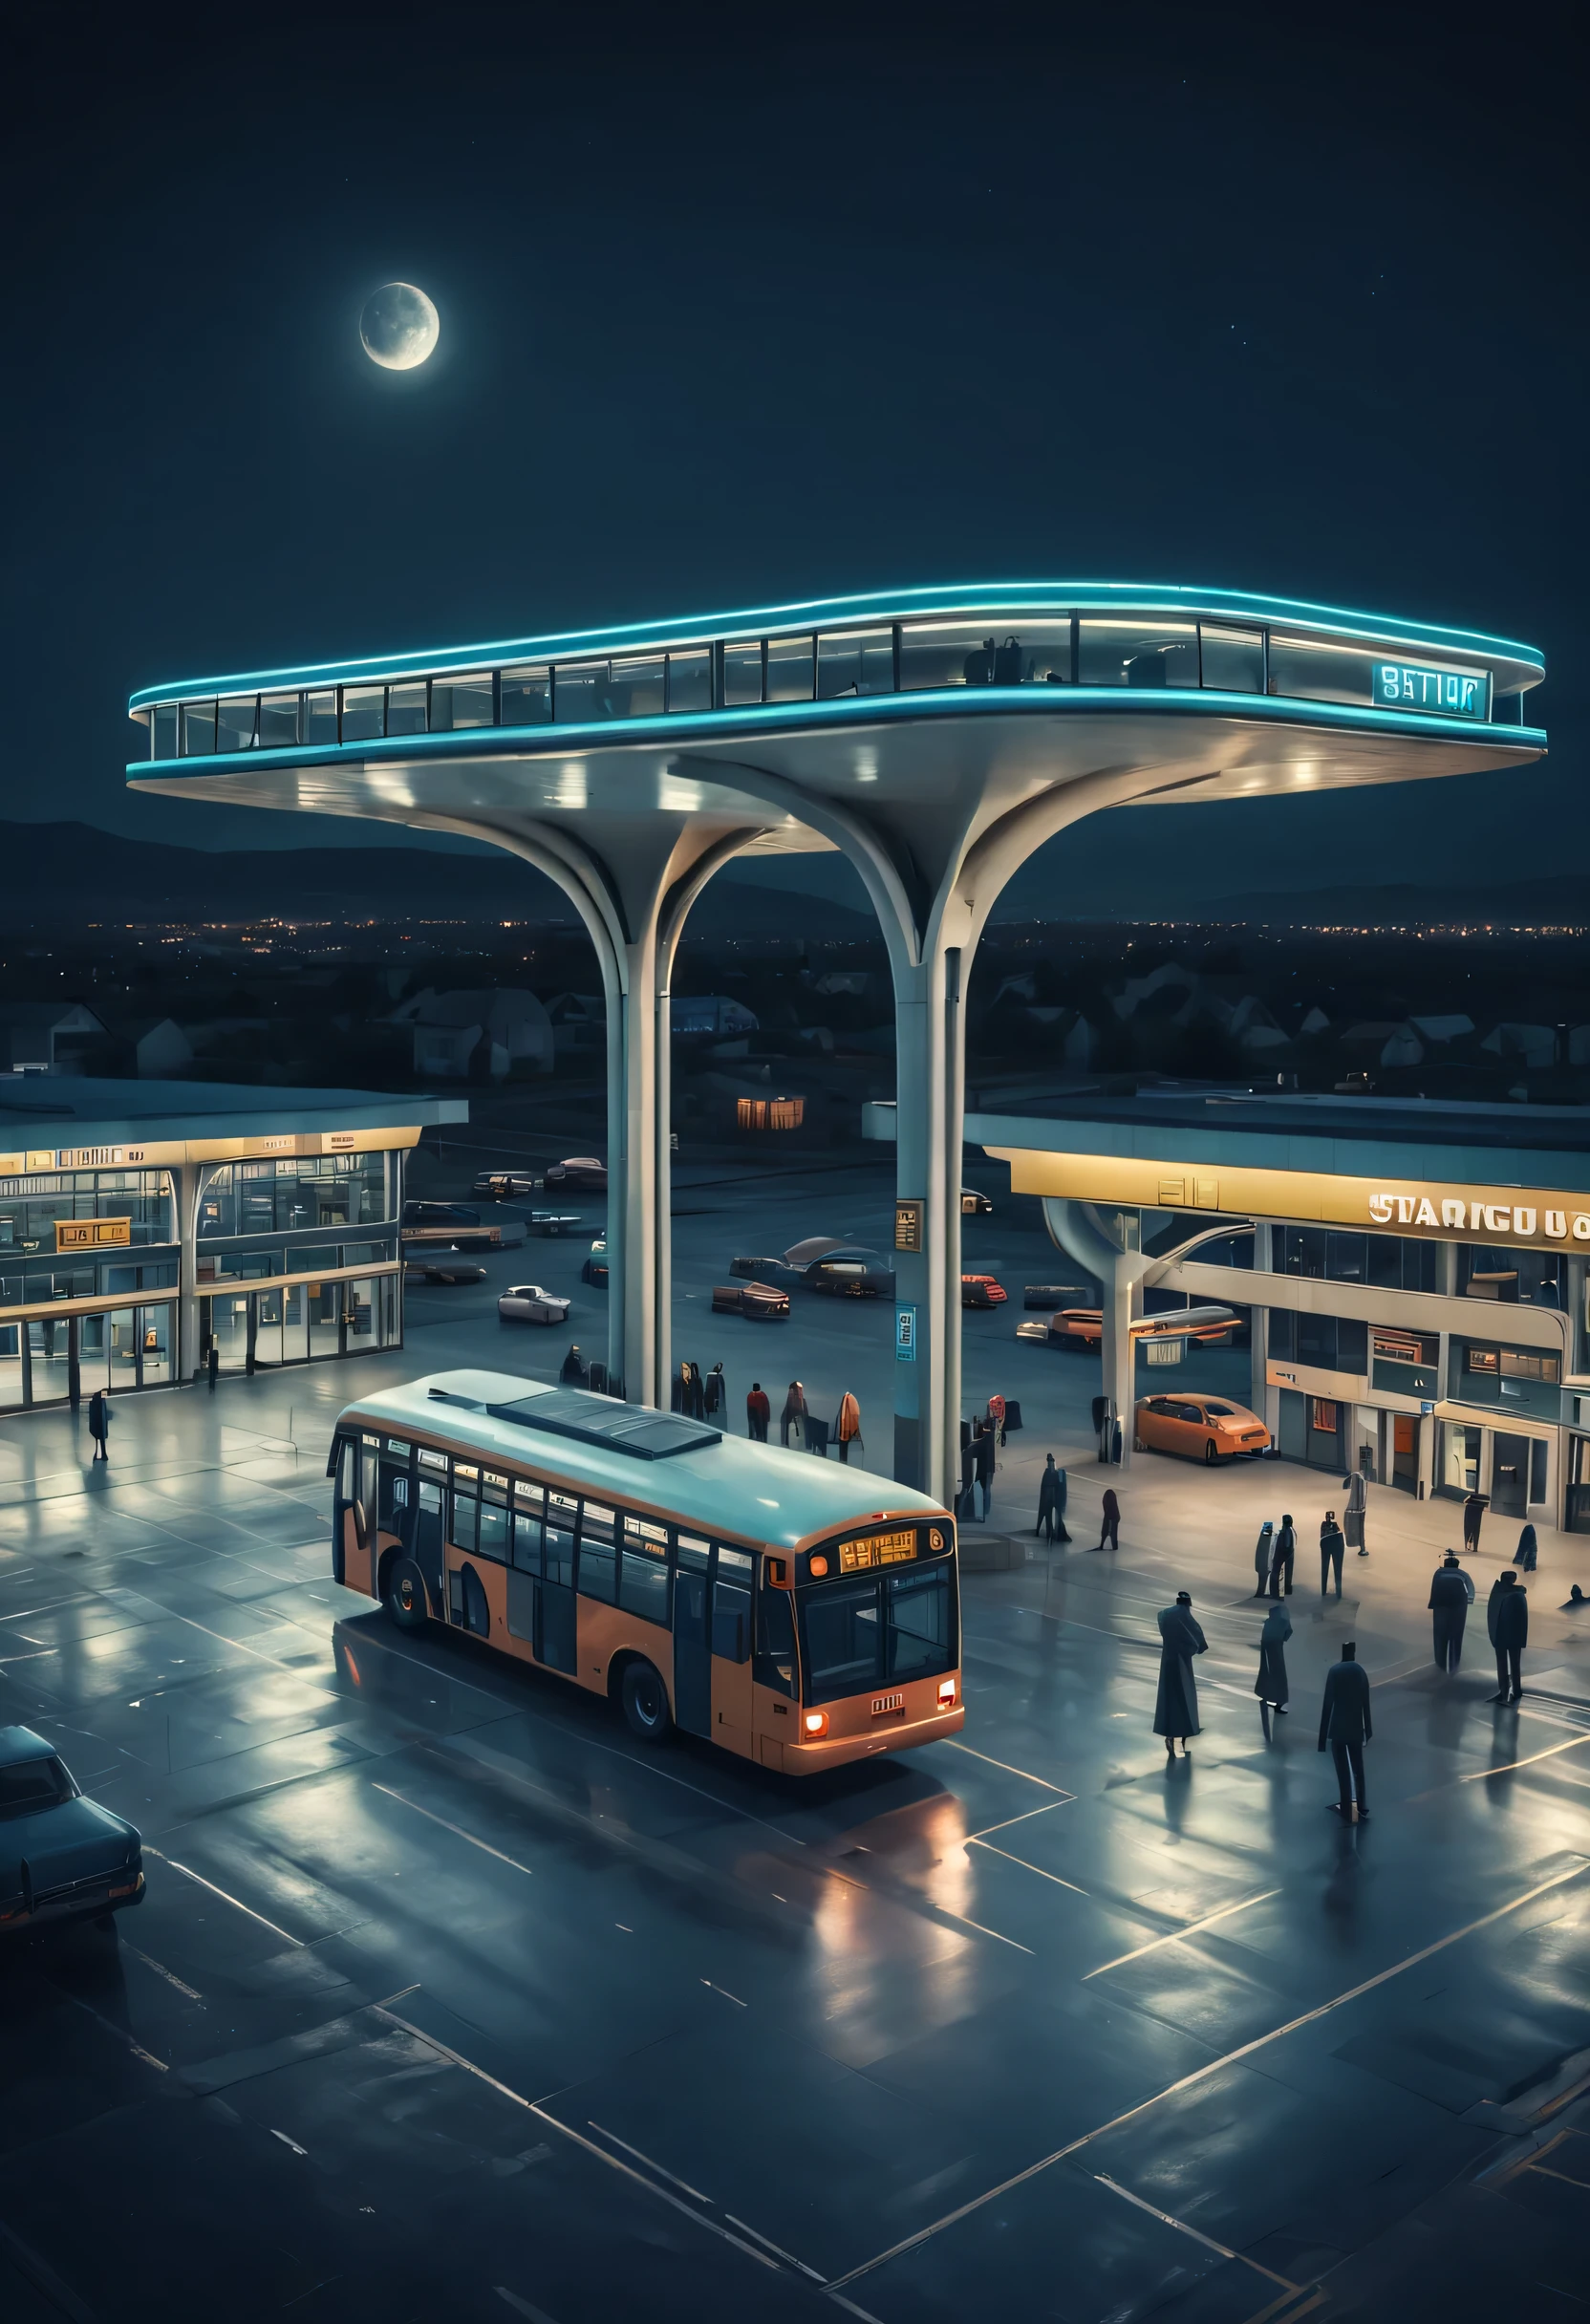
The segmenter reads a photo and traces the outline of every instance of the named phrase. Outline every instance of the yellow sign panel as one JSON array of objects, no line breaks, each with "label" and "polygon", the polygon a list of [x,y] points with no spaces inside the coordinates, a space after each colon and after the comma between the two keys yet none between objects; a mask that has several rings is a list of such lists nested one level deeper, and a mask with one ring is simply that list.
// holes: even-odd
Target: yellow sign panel
[{"label": "yellow sign panel", "polygon": [[924,1249],[924,1202],[919,1199],[898,1199],[895,1204],[894,1226],[894,1247],[897,1251],[918,1253]]},{"label": "yellow sign panel", "polygon": [[1436,1239],[1478,1239],[1502,1246],[1590,1246],[1590,1194],[1235,1167],[1198,1173],[1166,1160],[988,1147],[988,1154],[1010,1165],[1013,1193],[1155,1209],[1200,1209],[1240,1217],[1311,1223]]},{"label": "yellow sign panel", "polygon": [[57,1253],[83,1251],[103,1247],[130,1246],[130,1217],[122,1216],[92,1219],[59,1219],[55,1221],[55,1248]]},{"label": "yellow sign panel", "polygon": [[865,1538],[840,1545],[840,1565],[842,1573],[849,1573],[888,1564],[911,1561],[915,1557],[915,1534],[914,1529]]}]

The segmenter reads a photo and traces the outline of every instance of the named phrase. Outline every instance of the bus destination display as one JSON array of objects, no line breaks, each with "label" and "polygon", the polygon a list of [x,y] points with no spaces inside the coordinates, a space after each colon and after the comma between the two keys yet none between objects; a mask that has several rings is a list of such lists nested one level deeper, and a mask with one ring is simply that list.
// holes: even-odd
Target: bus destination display
[{"label": "bus destination display", "polygon": [[869,1537],[840,1545],[840,1568],[843,1575],[879,1566],[913,1560],[916,1553],[916,1532],[913,1529]]}]

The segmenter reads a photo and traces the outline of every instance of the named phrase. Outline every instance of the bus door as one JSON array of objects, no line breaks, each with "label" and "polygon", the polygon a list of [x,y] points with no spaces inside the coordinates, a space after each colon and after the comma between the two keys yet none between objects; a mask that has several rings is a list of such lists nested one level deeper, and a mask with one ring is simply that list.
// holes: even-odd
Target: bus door
[{"label": "bus door", "polygon": [[378,1530],[397,1538],[406,1552],[412,1548],[414,1511],[411,1447],[388,1441],[379,1453],[376,1509]]},{"label": "bus door", "polygon": [[674,1718],[683,1731],[705,1737],[712,1733],[712,1680],[709,1615],[710,1543],[681,1533],[677,1536],[677,1561],[673,1611],[674,1673]]},{"label": "bus door", "polygon": [[445,1607],[444,1565],[446,1456],[420,1451],[419,1469],[414,1484],[415,1505],[410,1550],[425,1580],[434,1608]]},{"label": "bus door", "polygon": [[751,1648],[753,1560],[749,1554],[720,1546],[717,1551],[711,1615],[713,1739],[748,1754],[754,1751]]}]

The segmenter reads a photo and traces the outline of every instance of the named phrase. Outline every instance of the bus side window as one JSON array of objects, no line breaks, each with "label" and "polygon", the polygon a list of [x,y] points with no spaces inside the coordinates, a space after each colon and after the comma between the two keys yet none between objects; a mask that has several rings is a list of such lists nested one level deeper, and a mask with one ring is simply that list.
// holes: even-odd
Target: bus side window
[{"label": "bus side window", "polygon": [[582,1506],[579,1543],[578,1590],[581,1595],[609,1603],[615,1603],[617,1557],[614,1539],[615,1516],[613,1511],[588,1500]]},{"label": "bus side window", "polygon": [[750,1655],[750,1624],[751,1597],[749,1589],[726,1581],[720,1575],[714,1582],[712,1625],[712,1651],[715,1656],[739,1664],[744,1663]]},{"label": "bus side window", "polygon": [[474,1496],[475,1488],[460,1483],[454,1486],[451,1496],[451,1517],[447,1538],[457,1549],[473,1553],[477,1547],[480,1504]]},{"label": "bus side window", "polygon": [[378,1521],[381,1529],[398,1536],[406,1541],[408,1538],[411,1481],[406,1458],[401,1466],[385,1459],[380,1462],[378,1495]]},{"label": "bus side window", "polygon": [[795,1693],[795,1644],[791,1599],[786,1591],[759,1586],[756,1603],[756,1646],[754,1679],[758,1682],[792,1698]]}]

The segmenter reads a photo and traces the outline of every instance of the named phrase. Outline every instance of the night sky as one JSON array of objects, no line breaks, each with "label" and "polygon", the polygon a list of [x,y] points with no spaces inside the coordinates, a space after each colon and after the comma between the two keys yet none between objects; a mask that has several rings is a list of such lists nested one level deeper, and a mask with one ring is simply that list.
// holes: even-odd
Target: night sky
[{"label": "night sky", "polygon": [[[179,11],[38,10],[11,24],[5,161],[11,284],[4,621],[11,666],[0,815],[80,819],[205,846],[347,843],[360,828],[127,797],[126,693],[170,677],[945,578],[1114,576],[1246,587],[1496,631],[1544,646],[1550,770],[1324,800],[1105,818],[1066,844],[1083,881],[1136,848],[1156,901],[1343,879],[1505,879],[1590,866],[1590,817],[1580,800],[1585,329],[1583,84],[1571,11],[1243,10],[570,11],[273,6]],[[377,373],[355,333],[364,297],[395,275],[423,285],[441,310],[441,353],[416,375]]]}]

